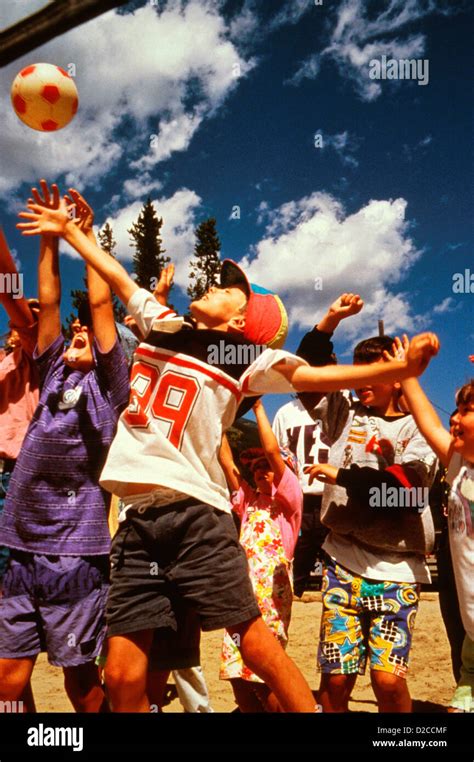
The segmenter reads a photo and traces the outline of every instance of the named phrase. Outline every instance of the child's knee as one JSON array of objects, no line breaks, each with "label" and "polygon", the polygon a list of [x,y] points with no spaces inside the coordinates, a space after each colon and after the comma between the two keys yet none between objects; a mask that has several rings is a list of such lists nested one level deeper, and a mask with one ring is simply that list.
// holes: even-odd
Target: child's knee
[{"label": "child's knee", "polygon": [[402,678],[391,673],[374,670],[371,673],[371,681],[375,692],[387,696],[393,696],[395,697],[407,693],[407,688],[406,681]]},{"label": "child's knee", "polygon": [[15,700],[19,699],[29,681],[30,671],[20,664],[16,664],[17,660],[12,659],[10,660],[2,660],[0,667],[0,699],[5,700]]},{"label": "child's knee", "polygon": [[136,689],[138,687],[142,688],[146,683],[146,672],[140,669],[132,662],[128,662],[113,661],[108,658],[104,671],[104,678],[107,689],[113,693],[115,691],[128,691]]},{"label": "child's knee", "polygon": [[334,697],[340,698],[342,700],[348,698],[354,685],[356,679],[356,675],[346,674],[327,674],[323,673],[321,678],[320,691],[327,691]]}]

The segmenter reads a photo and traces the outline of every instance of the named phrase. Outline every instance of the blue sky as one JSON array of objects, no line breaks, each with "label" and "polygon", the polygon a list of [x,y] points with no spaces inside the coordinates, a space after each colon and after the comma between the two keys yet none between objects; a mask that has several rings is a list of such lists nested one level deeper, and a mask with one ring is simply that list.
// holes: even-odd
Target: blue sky
[{"label": "blue sky", "polygon": [[[16,215],[31,186],[43,176],[64,188],[74,183],[93,204],[99,226],[108,219],[114,228],[120,258],[127,266],[132,255],[127,232],[148,194],[164,218],[163,243],[177,267],[173,302],[183,309],[195,226],[209,214],[217,218],[223,254],[245,264],[252,280],[280,292],[289,312],[291,329],[286,347],[292,349],[341,291],[358,291],[367,303],[361,315],[341,325],[335,340],[340,361],[348,361],[355,341],[376,333],[379,317],[390,332],[433,330],[439,334],[443,349],[423,378],[431,399],[444,410],[452,410],[454,392],[472,373],[468,355],[474,351],[473,293],[455,294],[452,289],[453,274],[472,267],[472,20],[467,3],[438,0],[334,1],[280,0],[161,0],[157,3],[136,1],[69,32],[0,71],[1,117],[0,221],[20,261],[28,296],[36,292],[37,241],[21,239],[15,229]],[[74,121],[60,133],[39,134],[20,123],[9,105],[9,86],[20,67],[40,60],[75,67],[81,107]],[[428,60],[429,83],[421,85],[415,80],[371,80],[369,74],[370,61],[382,58]],[[64,315],[70,314],[69,289],[82,285],[82,262],[64,247],[62,262]],[[27,0],[0,10],[2,28],[45,3]],[[285,397],[267,398],[271,414]],[[234,206],[240,207],[240,219],[231,219]],[[322,290],[315,290],[315,278],[322,278]]]}]

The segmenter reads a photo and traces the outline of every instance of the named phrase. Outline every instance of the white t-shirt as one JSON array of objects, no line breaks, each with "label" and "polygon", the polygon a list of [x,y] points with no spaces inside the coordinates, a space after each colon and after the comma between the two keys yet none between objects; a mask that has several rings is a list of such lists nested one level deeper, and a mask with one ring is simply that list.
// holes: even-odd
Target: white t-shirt
[{"label": "white t-shirt", "polygon": [[311,494],[322,495],[325,485],[316,479],[309,485],[309,476],[303,472],[304,466],[328,462],[330,449],[322,430],[322,421],[317,419],[318,405],[313,409],[314,418],[309,413],[300,400],[296,398],[283,406],[277,411],[273,423],[273,430],[280,446],[288,449],[296,455],[299,463],[299,479],[304,494]]},{"label": "white t-shirt", "polygon": [[448,523],[451,554],[461,615],[464,628],[469,637],[474,641],[474,465],[463,459],[459,453],[455,453],[452,457],[448,469],[447,480],[451,488],[448,501]]},{"label": "white t-shirt", "polygon": [[[209,350],[217,340],[233,344],[245,341],[240,337],[219,331],[182,328],[184,320],[162,305],[147,290],[139,289],[132,296],[127,307],[147,341],[140,344],[134,354],[129,405],[120,417],[117,432],[101,475],[101,487],[123,498],[130,483],[161,486],[173,491],[163,494],[171,502],[185,495],[229,513],[231,509],[226,481],[218,459],[223,434],[232,424],[239,406],[245,396],[254,396],[269,392],[282,393],[295,391],[292,385],[272,366],[282,361],[296,366],[308,364],[302,359],[281,350],[266,350],[249,366],[208,364]],[[139,499],[142,504],[144,497],[141,493]]]},{"label": "white t-shirt", "polygon": [[374,553],[340,534],[330,532],[323,544],[322,548],[338,563],[353,573],[369,579],[384,581],[416,583],[431,583],[431,576],[427,565],[422,556],[415,554],[403,554],[380,550]]}]

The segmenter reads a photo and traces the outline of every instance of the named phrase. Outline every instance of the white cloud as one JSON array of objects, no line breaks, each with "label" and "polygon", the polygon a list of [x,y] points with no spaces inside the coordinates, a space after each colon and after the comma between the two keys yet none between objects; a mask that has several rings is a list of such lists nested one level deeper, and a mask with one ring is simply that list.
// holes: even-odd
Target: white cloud
[{"label": "white cloud", "polygon": [[[193,256],[195,239],[194,232],[196,225],[196,214],[201,204],[201,199],[194,191],[187,188],[182,188],[174,193],[172,197],[154,197],[152,200],[158,216],[163,218],[163,225],[161,231],[163,246],[166,250],[166,255],[170,257],[176,268],[174,278],[176,285],[184,289],[188,286],[189,263]],[[114,235],[117,245],[116,251],[118,259],[124,262],[130,262],[133,257],[134,250],[130,245],[131,240],[128,231],[136,221],[142,208],[143,204],[141,200],[132,202],[126,206],[114,212],[98,224],[99,229],[107,222],[112,226]],[[77,259],[78,254],[63,243],[63,252]]]},{"label": "white cloud", "polygon": [[382,55],[399,60],[423,57],[425,50],[425,37],[421,34],[408,34],[405,27],[432,13],[443,13],[447,15],[457,11],[445,0],[391,0],[385,10],[371,15],[369,0],[344,0],[337,8],[334,28],[326,47],[308,57],[300,66],[288,82],[298,86],[304,78],[314,79],[319,73],[322,60],[327,57],[335,62],[342,76],[351,79],[357,92],[363,100],[373,101],[382,93],[382,86],[379,81],[369,79],[369,62],[373,59],[379,59]]},{"label": "white cloud", "polygon": [[433,312],[436,314],[442,314],[454,311],[460,308],[461,306],[460,302],[456,303],[452,297],[446,297],[442,302],[438,304],[433,307]]},{"label": "white cloud", "polygon": [[289,24],[294,24],[298,23],[304,14],[314,9],[313,3],[309,0],[287,0],[280,11],[273,17],[270,23],[270,29],[276,29]]},{"label": "white cloud", "polygon": [[354,154],[357,150],[359,146],[359,140],[354,136],[350,134],[347,130],[333,135],[324,133],[320,128],[315,134],[321,134],[322,138],[322,148],[323,150],[328,147],[334,149],[343,163],[354,168],[358,166],[359,163]]},{"label": "white cloud", "polygon": [[255,36],[259,36],[259,19],[256,12],[256,5],[255,0],[245,0],[240,12],[233,18],[230,24],[230,37],[239,46],[249,41],[255,40]]},{"label": "white cloud", "polygon": [[163,185],[161,181],[152,179],[148,172],[141,173],[139,178],[126,180],[123,186],[123,192],[127,198],[138,198],[142,199],[153,191],[157,191],[161,189]]},{"label": "white cloud", "polygon": [[[377,319],[383,318],[387,332],[418,330],[426,324],[426,317],[414,314],[406,293],[397,289],[421,254],[410,237],[410,225],[405,219],[406,201],[402,199],[384,201],[372,200],[356,212],[348,215],[342,205],[330,194],[316,192],[297,201],[291,201],[272,211],[264,210],[268,220],[265,236],[254,248],[254,258],[246,257],[242,263],[252,281],[280,293],[288,310],[291,326],[310,327],[320,317],[339,294],[346,291],[359,292],[365,302],[365,308],[358,317],[343,322],[338,330],[350,340],[377,333]],[[322,278],[322,290],[316,290],[316,278]]]},{"label": "white cloud", "polygon": [[[204,119],[211,118],[238,84],[240,78],[235,76],[235,64],[239,65],[242,77],[255,65],[252,60],[244,60],[228,36],[228,25],[219,12],[219,4],[210,0],[168,0],[160,9],[147,3],[133,13],[121,14],[110,12],[72,30],[6,67],[0,73],[0,107],[4,116],[0,145],[2,160],[0,195],[4,198],[24,181],[31,182],[44,175],[51,178],[70,171],[78,187],[106,175],[124,152],[124,143],[134,169],[148,168],[170,156],[173,152],[185,150]],[[33,60],[53,61],[66,68],[71,62],[75,65],[80,104],[77,116],[67,128],[57,133],[36,133],[19,122],[9,103],[10,84],[18,71]],[[127,135],[119,137],[118,129],[127,117]],[[137,154],[140,148],[145,152],[140,161]],[[150,129],[150,120],[157,120]],[[149,140],[156,133],[156,141]]]},{"label": "white cloud", "polygon": [[425,154],[428,147],[433,141],[432,135],[428,134],[417,142],[412,146],[408,144],[403,144],[402,148],[403,152],[409,162],[415,159],[419,159],[421,155]]}]

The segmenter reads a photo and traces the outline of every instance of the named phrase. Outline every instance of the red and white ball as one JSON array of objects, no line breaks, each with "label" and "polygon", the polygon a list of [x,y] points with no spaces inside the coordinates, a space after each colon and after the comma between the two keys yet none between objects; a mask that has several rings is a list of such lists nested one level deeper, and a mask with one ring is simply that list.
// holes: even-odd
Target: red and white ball
[{"label": "red and white ball", "polygon": [[11,98],[14,109],[20,120],[33,129],[40,131],[55,131],[64,127],[70,122],[76,113],[78,106],[78,95],[76,86],[74,81],[66,71],[60,67],[49,63],[38,63],[26,67],[20,71],[13,81],[11,91]]}]

